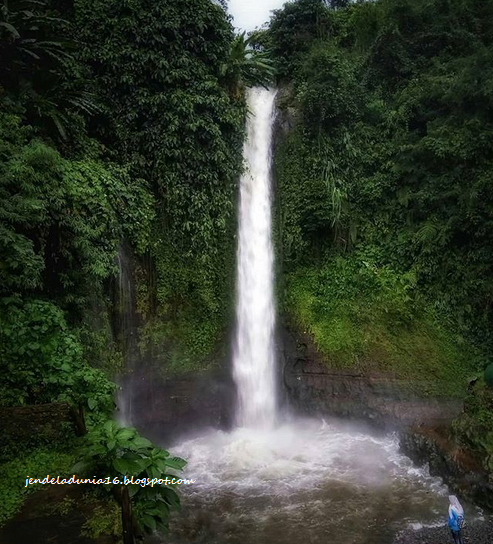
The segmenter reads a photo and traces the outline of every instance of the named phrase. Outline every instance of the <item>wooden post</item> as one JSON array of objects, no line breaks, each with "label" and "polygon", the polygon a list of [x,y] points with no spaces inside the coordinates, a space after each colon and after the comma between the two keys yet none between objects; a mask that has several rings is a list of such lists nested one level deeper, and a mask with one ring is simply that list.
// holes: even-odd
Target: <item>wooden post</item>
[{"label": "wooden post", "polygon": [[123,538],[123,544],[134,544],[133,525],[133,521],[132,506],[128,488],[126,485],[122,489],[121,500],[122,516]]},{"label": "wooden post", "polygon": [[85,417],[84,408],[82,403],[79,403],[78,407],[78,411],[76,411],[76,423],[77,435],[79,436],[83,436],[87,434],[87,430],[85,422]]}]

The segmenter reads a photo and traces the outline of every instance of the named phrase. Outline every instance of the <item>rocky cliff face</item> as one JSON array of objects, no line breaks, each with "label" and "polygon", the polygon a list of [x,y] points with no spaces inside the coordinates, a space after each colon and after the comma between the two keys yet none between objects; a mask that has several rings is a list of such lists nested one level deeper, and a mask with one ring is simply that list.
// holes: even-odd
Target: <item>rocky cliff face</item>
[{"label": "rocky cliff face", "polygon": [[151,374],[135,375],[133,384],[132,407],[132,419],[131,423],[143,431],[145,435],[158,442],[165,441],[168,446],[185,435],[192,433],[198,429],[210,427],[219,428],[229,428],[232,423],[232,407],[234,403],[234,389],[228,372],[220,371],[197,374],[188,374],[177,377],[165,377]]},{"label": "rocky cliff face", "polygon": [[364,374],[348,371],[333,370],[328,367],[307,336],[297,335],[285,328],[281,336],[281,354],[284,361],[283,379],[291,403],[298,411],[308,414],[316,413],[354,419],[364,419],[384,428],[402,428],[414,425],[447,425],[460,414],[463,408],[463,403],[460,399],[432,398],[416,395],[406,381],[396,379],[390,375]]},{"label": "rocky cliff face", "polygon": [[401,433],[400,442],[402,451],[418,464],[428,464],[431,474],[441,476],[447,484],[462,496],[467,496],[477,504],[493,511],[493,479],[487,474],[479,460],[470,452],[459,447],[449,438],[447,428],[413,427]]},{"label": "rocky cliff face", "polygon": [[416,395],[408,383],[388,375],[361,374],[329,369],[308,337],[284,328],[280,336],[279,350],[283,366],[283,378],[288,403],[298,412],[309,415],[333,416],[368,421],[376,426],[399,431],[402,451],[420,465],[429,464],[431,474],[441,476],[451,489],[463,496],[488,509],[493,511],[493,481],[472,453],[458,447],[450,437],[451,422],[463,411],[463,401],[459,399],[433,398]]}]

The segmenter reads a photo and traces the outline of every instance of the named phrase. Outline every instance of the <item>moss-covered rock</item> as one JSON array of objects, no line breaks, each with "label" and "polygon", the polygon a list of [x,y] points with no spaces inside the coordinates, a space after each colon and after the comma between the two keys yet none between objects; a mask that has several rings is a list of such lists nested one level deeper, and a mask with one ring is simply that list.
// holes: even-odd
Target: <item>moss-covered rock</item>
[{"label": "moss-covered rock", "polygon": [[400,274],[388,267],[377,266],[369,261],[352,257],[330,259],[322,266],[301,267],[286,277],[285,309],[295,328],[310,336],[329,368],[367,373],[380,373],[409,382],[409,387],[427,396],[446,397],[465,397],[468,376],[478,369],[474,349],[448,329],[435,313],[425,298],[417,292],[414,277],[410,274]]}]

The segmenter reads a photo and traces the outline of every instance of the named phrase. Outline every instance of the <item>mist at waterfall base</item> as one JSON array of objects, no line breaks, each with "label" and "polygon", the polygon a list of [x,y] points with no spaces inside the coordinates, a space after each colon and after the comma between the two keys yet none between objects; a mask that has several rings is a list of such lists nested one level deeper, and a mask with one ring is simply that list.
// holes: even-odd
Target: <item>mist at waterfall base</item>
[{"label": "mist at waterfall base", "polygon": [[180,488],[183,505],[181,511],[172,524],[171,542],[178,544],[295,544],[299,543],[350,544],[390,544],[397,531],[423,525],[444,525],[448,505],[447,490],[440,480],[430,476],[425,469],[416,468],[409,459],[399,452],[397,436],[373,436],[369,431],[336,421],[330,422],[298,419],[281,425],[270,431],[245,428],[239,428],[230,433],[213,431],[183,443],[173,449],[173,453],[189,459],[185,474],[197,480],[194,485]]},{"label": "mist at waterfall base", "polygon": [[232,373],[237,388],[236,427],[233,431],[208,430],[173,447],[173,453],[189,460],[184,475],[195,479],[195,485],[181,487],[182,511],[172,519],[170,541],[176,544],[283,544],[298,543],[363,544],[390,544],[396,531],[420,524],[443,524],[447,510],[447,489],[439,479],[431,477],[425,469],[416,468],[409,459],[399,452],[398,439],[393,435],[375,435],[369,430],[342,422],[295,418],[278,413],[274,335],[275,315],[273,288],[273,254],[271,236],[271,147],[275,105],[275,91],[253,88],[248,95],[249,115],[244,150],[246,170],[240,181],[236,315],[237,321]]}]

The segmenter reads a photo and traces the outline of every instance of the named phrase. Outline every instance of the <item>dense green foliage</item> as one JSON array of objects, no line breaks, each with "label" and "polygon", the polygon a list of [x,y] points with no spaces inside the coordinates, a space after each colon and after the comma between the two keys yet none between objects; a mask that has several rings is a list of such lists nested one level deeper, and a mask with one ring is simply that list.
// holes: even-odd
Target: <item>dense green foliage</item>
[{"label": "dense green foliage", "polygon": [[67,20],[60,18],[58,11],[53,9],[57,2],[40,0],[18,0],[14,2],[4,2],[0,11],[0,96],[3,106],[10,112],[20,113],[26,121],[46,136],[52,137],[59,141],[75,137],[80,140],[83,136],[84,115],[95,113],[98,109],[84,77],[87,73],[81,64],[77,63],[74,54],[77,45],[73,42],[74,30]]},{"label": "dense green foliage", "polygon": [[208,0],[195,0],[181,4],[171,1],[152,2],[143,0],[124,5],[120,1],[82,0],[75,3],[77,24],[82,30],[82,57],[91,67],[105,109],[94,125],[95,132],[120,160],[130,163],[132,172],[149,180],[156,199],[157,219],[151,232],[152,242],[148,249],[151,258],[142,269],[143,282],[139,287],[140,310],[146,319],[147,350],[156,344],[164,359],[184,358],[184,365],[199,361],[211,352],[229,317],[234,251],[234,209],[236,182],[241,168],[242,128],[245,111],[242,95],[231,92],[244,70],[236,71],[231,53],[234,45],[232,28],[222,8]]},{"label": "dense green foliage", "polygon": [[[7,258],[2,266],[6,292],[28,287],[56,299],[72,314],[87,306],[87,295],[106,288],[107,279],[115,274],[114,257],[122,238],[130,242],[134,255],[142,261],[134,266],[139,296],[139,310],[148,327],[142,348],[163,353],[163,360],[181,358],[196,365],[212,352],[229,316],[234,250],[234,209],[236,181],[241,169],[242,128],[245,111],[242,95],[243,83],[260,79],[259,67],[246,50],[239,56],[231,25],[222,7],[205,0],[197,0],[178,6],[173,2],[135,2],[131,4],[85,0],[75,2],[71,10],[54,0],[43,2],[26,1],[2,11],[1,50],[6,60],[0,73],[2,164],[0,189],[6,206],[1,210],[3,251]],[[21,196],[16,184],[21,178]]]},{"label": "dense green foliage", "polygon": [[[490,90],[493,73],[487,60],[493,52],[489,20],[493,4],[462,1],[437,2],[383,1],[353,5],[344,10],[330,11],[320,1],[300,0],[275,14],[267,38],[275,47],[283,44],[289,33],[302,34],[305,47],[290,61],[287,74],[294,84],[291,102],[297,109],[297,125],[282,144],[275,158],[281,197],[281,232],[284,263],[288,270],[305,263],[329,261],[333,254],[359,253],[370,266],[390,268],[397,275],[414,275],[418,291],[424,295],[441,318],[454,323],[456,330],[486,348],[490,341],[492,275],[491,234],[493,207],[490,196],[492,147],[491,101]],[[280,55],[279,64],[284,65],[286,58]]]},{"label": "dense green foliage", "polygon": [[[466,0],[383,0],[353,3],[333,11],[321,0],[298,0],[275,12],[268,30],[259,34],[259,41],[272,50],[282,77],[280,107],[295,127],[284,137],[276,152],[275,161],[279,198],[278,233],[283,268],[286,274],[284,304],[291,322],[310,334],[330,365],[357,368],[365,372],[386,371],[434,394],[465,396],[468,376],[481,375],[492,356],[493,230],[492,174],[493,170],[493,2]],[[467,414],[461,421],[462,439],[481,453],[488,464],[492,449],[487,429],[491,408],[478,387],[467,398]]]},{"label": "dense green foliage", "polygon": [[64,401],[85,406],[88,411],[110,413],[113,406],[112,400],[113,386],[101,371],[88,365],[83,358],[83,348],[76,334],[70,331],[61,310],[51,303],[38,300],[20,302],[13,298],[0,300],[0,358],[5,367],[0,400],[2,405],[40,404],[55,401]]},{"label": "dense green foliage", "polygon": [[[184,365],[200,362],[212,352],[229,318],[234,250],[234,209],[236,181],[241,169],[241,149],[245,109],[241,91],[245,82],[260,81],[260,67],[252,60],[261,54],[237,51],[242,38],[235,39],[231,25],[222,7],[206,0],[199,0],[178,6],[173,2],[108,2],[81,0],[68,7],[54,0],[38,1],[26,0],[1,8],[0,45],[2,64],[0,72],[0,209],[1,289],[4,296],[16,295],[20,305],[48,299],[67,313],[67,323],[81,327],[85,358],[103,357],[102,350],[114,350],[107,336],[92,331],[94,302],[99,295],[97,311],[104,311],[111,301],[110,279],[116,275],[115,257],[122,240],[127,240],[137,261],[132,264],[138,293],[138,310],[145,325],[141,349],[162,353],[160,364],[183,358]],[[9,354],[24,348],[5,330]],[[2,360],[2,364],[12,367],[13,361]]]},{"label": "dense green foliage", "polygon": [[20,117],[0,113],[0,194],[2,200],[0,234],[0,248],[3,257],[0,271],[1,293],[5,295],[12,293],[37,294],[41,291],[76,312],[84,304],[88,289],[115,272],[114,257],[122,236],[128,236],[137,247],[145,247],[153,217],[153,199],[142,180],[131,179],[125,168],[104,164],[90,156],[80,160],[70,160],[62,157],[57,150],[36,138],[32,129],[23,125]]},{"label": "dense green foliage", "polygon": [[2,474],[0,481],[0,526],[4,524],[18,509],[28,495],[42,488],[42,484],[36,484],[25,487],[26,477],[43,479],[49,474],[55,474],[60,477],[69,476],[74,460],[74,454],[63,449],[59,451],[52,449],[36,449],[15,458],[1,466]]},{"label": "dense green foliage", "polygon": [[468,359],[472,350],[458,344],[447,329],[438,323],[429,305],[417,291],[416,278],[412,273],[398,275],[389,267],[371,264],[359,255],[348,258],[335,257],[322,266],[300,267],[286,278],[286,309],[294,326],[312,337],[317,347],[332,368],[350,369],[357,372],[385,374],[402,380],[403,387],[424,395],[443,396],[460,396],[464,394],[468,376]]},{"label": "dense green foliage", "polygon": [[[63,401],[84,407],[91,437],[108,450],[96,468],[103,471],[110,454],[119,459],[125,454],[141,456],[147,466],[131,473],[181,468],[161,449],[144,446],[142,437],[111,427],[113,435],[95,436],[113,408],[111,375],[122,361],[125,350],[117,331],[122,310],[117,301],[119,249],[129,248],[131,274],[136,294],[140,347],[161,368],[206,367],[226,326],[230,311],[234,252],[234,210],[237,180],[242,168],[241,153],[246,110],[243,98],[244,84],[261,80],[261,71],[272,72],[260,53],[241,48],[222,4],[203,0],[185,2],[138,0],[131,2],[92,0],[21,0],[4,3],[0,9],[0,368],[0,405],[36,404]],[[136,517],[150,529],[165,521],[169,507],[178,505],[171,489],[151,496],[140,490],[136,499]],[[20,462],[41,444],[19,444]],[[7,463],[1,470],[14,478],[16,467]],[[8,508],[11,515],[20,502],[16,497]],[[98,453],[95,443],[85,445],[88,452]],[[122,431],[128,444],[119,444]],[[1,451],[12,453],[11,444]],[[142,451],[134,449],[139,439]]]},{"label": "dense green foliage", "polygon": [[475,452],[483,462],[484,466],[490,473],[490,479],[493,479],[493,393],[491,389],[486,386],[483,380],[480,379],[470,387],[466,400],[464,413],[455,421],[453,430],[456,440],[463,446]]}]

